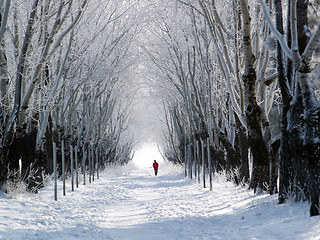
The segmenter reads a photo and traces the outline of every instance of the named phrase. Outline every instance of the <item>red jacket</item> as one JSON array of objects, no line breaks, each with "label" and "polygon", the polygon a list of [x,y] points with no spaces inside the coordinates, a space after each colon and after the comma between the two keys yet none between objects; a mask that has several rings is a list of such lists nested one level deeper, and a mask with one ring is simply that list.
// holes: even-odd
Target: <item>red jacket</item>
[{"label": "red jacket", "polygon": [[158,168],[159,164],[156,162],[153,163],[153,167],[156,171]]}]

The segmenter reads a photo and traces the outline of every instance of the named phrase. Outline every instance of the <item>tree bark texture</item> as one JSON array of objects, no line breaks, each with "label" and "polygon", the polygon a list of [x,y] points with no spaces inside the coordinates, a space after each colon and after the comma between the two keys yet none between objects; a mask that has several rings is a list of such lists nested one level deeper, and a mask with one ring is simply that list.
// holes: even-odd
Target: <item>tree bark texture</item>
[{"label": "tree bark texture", "polygon": [[245,113],[247,120],[248,138],[251,152],[252,152],[253,161],[252,176],[250,187],[256,191],[257,188],[266,189],[269,176],[269,164],[268,149],[264,141],[261,128],[262,112],[256,100],[256,81],[257,75],[254,67],[255,59],[252,48],[251,39],[251,20],[249,12],[248,3],[246,0],[241,0],[240,5],[242,14],[243,50],[245,66],[244,74],[242,75],[242,79],[245,89]]}]

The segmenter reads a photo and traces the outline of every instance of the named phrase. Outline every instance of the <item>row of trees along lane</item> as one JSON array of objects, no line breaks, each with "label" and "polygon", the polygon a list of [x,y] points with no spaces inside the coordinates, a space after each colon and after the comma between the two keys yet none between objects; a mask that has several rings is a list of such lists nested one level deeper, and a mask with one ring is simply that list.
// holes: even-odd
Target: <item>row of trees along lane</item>
[{"label": "row of trees along lane", "polygon": [[[136,31],[135,23],[124,21],[130,9],[125,3],[108,1],[102,3],[96,0],[66,1],[36,0],[30,1],[20,0],[12,5],[10,0],[1,0],[0,5],[0,38],[1,42],[0,53],[1,104],[0,109],[0,167],[1,185],[5,186],[8,181],[25,181],[30,189],[35,190],[42,186],[45,174],[54,174],[56,180],[61,176],[63,180],[63,194],[65,194],[65,181],[68,174],[72,182],[72,190],[79,185],[81,173],[84,184],[87,178],[90,182],[99,176],[99,170],[112,162],[123,164],[131,160],[132,148],[132,140],[124,137],[124,133],[129,120],[126,103],[121,98],[120,91],[124,91],[123,80],[132,66],[132,57],[129,49]],[[57,199],[57,191],[54,198]]]},{"label": "row of trees along lane", "polygon": [[[123,79],[128,80],[130,72],[137,59],[134,55],[133,40],[139,36],[139,31],[148,29],[144,35],[150,39],[149,43],[140,40],[139,55],[143,49],[150,62],[145,61],[143,67],[149,67],[157,89],[161,91],[165,131],[163,137],[165,157],[176,163],[185,164],[185,176],[194,177],[206,186],[206,173],[210,176],[210,188],[213,171],[227,170],[231,180],[239,184],[248,183],[255,192],[268,191],[272,194],[279,191],[279,203],[284,202],[289,196],[299,200],[309,200],[311,204],[310,215],[319,215],[320,173],[318,68],[320,27],[318,14],[320,5],[315,0],[305,1],[260,0],[206,1],[175,0],[145,5],[144,1],[137,2],[113,1],[81,0],[77,1],[19,0],[13,5],[10,0],[0,0],[0,93],[1,97],[0,114],[0,168],[1,184],[21,178],[30,188],[42,186],[42,172],[54,174],[56,180],[61,175],[64,183],[68,172],[73,185],[78,186],[81,174],[84,185],[98,177],[99,169],[111,162],[126,163],[131,157],[133,141],[126,132],[129,120],[127,86]],[[145,11],[140,23],[137,17],[138,11]],[[145,20],[152,15],[152,21]]]},{"label": "row of trees along lane", "polygon": [[[255,192],[268,191],[272,194],[279,192],[279,203],[283,202],[289,197],[293,197],[297,200],[307,199],[311,202],[310,216],[319,215],[320,164],[319,147],[319,103],[316,95],[319,78],[315,74],[319,66],[316,60],[319,56],[319,31],[320,25],[317,13],[319,6],[313,1],[294,0],[283,4],[282,0],[266,1],[262,0],[256,1],[243,0],[223,2],[198,0],[198,1],[179,0],[174,3],[168,3],[166,11],[153,27],[153,43],[145,47],[145,51],[152,61],[157,86],[162,89],[164,120],[168,129],[163,137],[165,143],[164,150],[166,158],[174,162],[185,164],[185,174],[200,179],[200,174],[210,174],[215,171],[226,170],[232,180],[239,184],[248,183]],[[204,175],[202,183],[206,186]],[[276,182],[279,177],[279,189]]]}]

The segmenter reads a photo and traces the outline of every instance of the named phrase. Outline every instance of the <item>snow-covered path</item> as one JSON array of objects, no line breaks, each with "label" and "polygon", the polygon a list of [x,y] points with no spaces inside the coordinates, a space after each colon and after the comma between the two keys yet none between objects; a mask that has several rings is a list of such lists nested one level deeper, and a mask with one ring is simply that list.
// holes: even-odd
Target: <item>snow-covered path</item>
[{"label": "snow-covered path", "polygon": [[282,239],[320,239],[320,217],[308,218],[308,208],[307,203],[301,203],[277,205],[275,196],[262,195],[256,196],[246,189],[237,187],[224,181],[223,177],[216,177],[212,192],[192,180],[184,178],[182,169],[167,170],[156,177],[152,175],[152,169],[142,169],[127,170],[124,168],[106,172],[97,180],[88,187],[81,186],[73,192],[68,191],[64,198],[59,191],[58,201],[54,201],[52,186],[48,186],[35,195],[26,194],[10,199],[0,194],[0,239],[60,239],[95,239],[153,240],[188,239],[210,240],[221,239]]}]

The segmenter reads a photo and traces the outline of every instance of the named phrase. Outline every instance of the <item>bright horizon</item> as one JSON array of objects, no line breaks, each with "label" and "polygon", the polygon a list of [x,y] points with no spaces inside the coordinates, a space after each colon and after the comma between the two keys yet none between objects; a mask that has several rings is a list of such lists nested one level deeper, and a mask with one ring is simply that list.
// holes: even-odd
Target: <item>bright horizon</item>
[{"label": "bright horizon", "polygon": [[156,144],[157,143],[145,143],[147,144],[143,144],[139,149],[135,151],[132,161],[137,167],[141,168],[145,168],[152,167],[152,164],[154,160],[158,160],[157,161],[161,166],[161,164],[164,160]]}]

